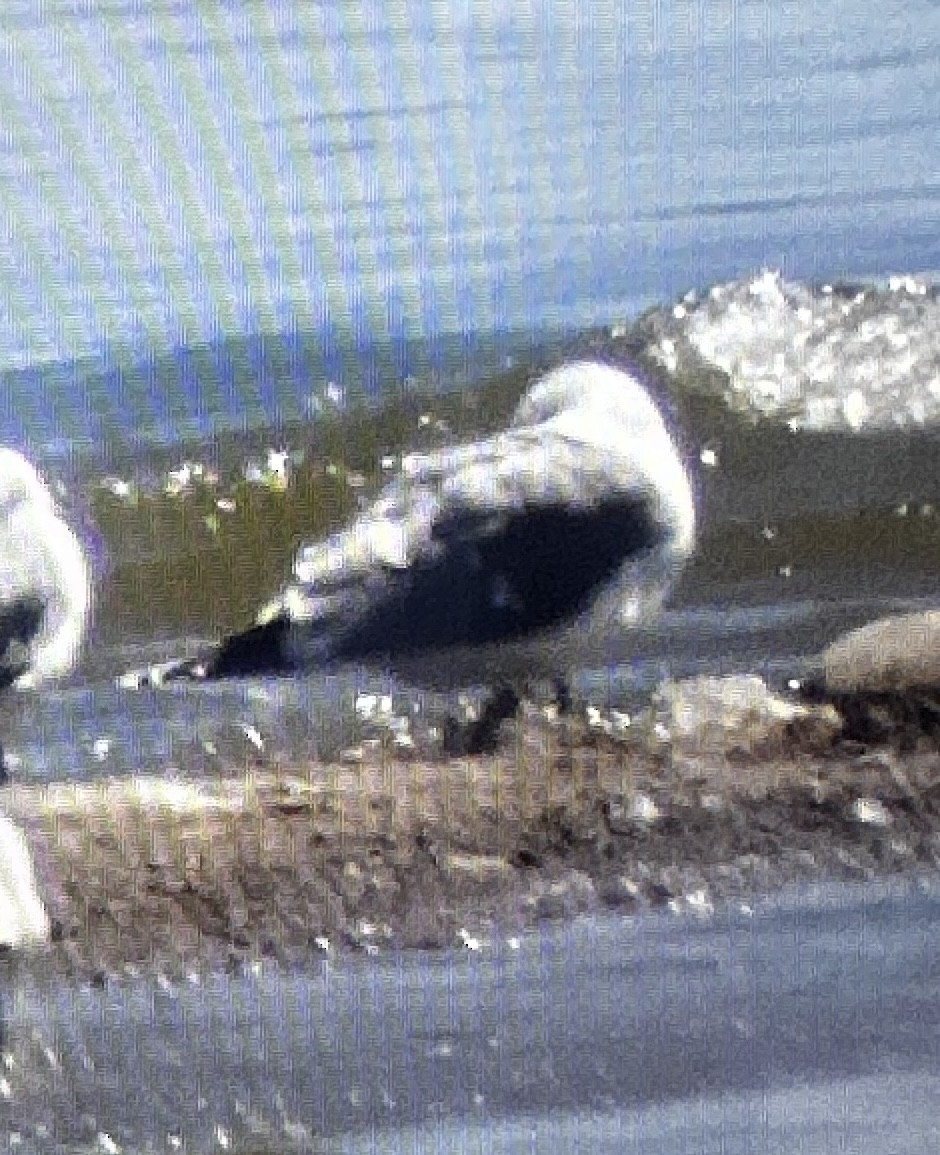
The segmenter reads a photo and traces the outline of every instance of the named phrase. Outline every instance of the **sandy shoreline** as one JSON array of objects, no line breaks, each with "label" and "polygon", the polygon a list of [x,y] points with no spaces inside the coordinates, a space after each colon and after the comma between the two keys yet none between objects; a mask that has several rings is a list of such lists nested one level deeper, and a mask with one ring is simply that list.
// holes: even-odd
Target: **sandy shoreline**
[{"label": "sandy shoreline", "polygon": [[704,911],[727,898],[820,876],[861,879],[891,872],[928,870],[940,865],[940,750],[928,736],[908,750],[832,737],[832,727],[778,720],[754,743],[656,748],[593,731],[583,720],[552,724],[530,709],[497,757],[435,762],[405,760],[379,748],[362,764],[265,767],[215,782],[136,777],[43,787],[15,785],[3,795],[3,809],[26,837],[51,928],[51,942],[36,949],[54,971],[97,982],[133,967],[178,975],[194,969],[235,969],[264,956],[285,965],[303,965],[327,952],[468,946],[517,933],[541,921],[594,910],[632,911],[653,904]]}]

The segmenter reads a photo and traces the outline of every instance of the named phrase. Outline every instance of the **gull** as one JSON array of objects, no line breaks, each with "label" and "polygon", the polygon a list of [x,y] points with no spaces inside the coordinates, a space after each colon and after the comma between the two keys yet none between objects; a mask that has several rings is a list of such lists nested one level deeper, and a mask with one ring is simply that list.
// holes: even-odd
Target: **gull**
[{"label": "gull", "polygon": [[490,742],[500,721],[518,707],[518,690],[536,679],[553,680],[561,690],[571,669],[607,664],[623,636],[655,618],[696,543],[696,502],[690,475],[654,396],[637,372],[598,361],[578,361],[560,365],[537,380],[523,397],[508,428],[496,435],[427,453],[408,455],[374,502],[341,531],[299,549],[289,582],[258,614],[253,626],[224,640],[210,655],[179,666],[179,674],[221,677],[352,665],[395,673],[413,684],[441,690],[488,684],[498,690],[469,742],[478,748]]},{"label": "gull", "polygon": [[35,467],[21,454],[9,448],[0,448],[0,689],[12,684],[23,690],[60,677],[71,671],[78,659],[90,619],[93,601],[91,567],[79,538],[59,513],[53,496]]},{"label": "gull", "polygon": [[[54,498],[37,470],[22,454],[4,446],[0,450],[0,689],[28,690],[67,674],[77,663],[92,611],[92,576],[89,561],[78,537],[58,512]],[[0,774],[4,775],[0,751]]]}]

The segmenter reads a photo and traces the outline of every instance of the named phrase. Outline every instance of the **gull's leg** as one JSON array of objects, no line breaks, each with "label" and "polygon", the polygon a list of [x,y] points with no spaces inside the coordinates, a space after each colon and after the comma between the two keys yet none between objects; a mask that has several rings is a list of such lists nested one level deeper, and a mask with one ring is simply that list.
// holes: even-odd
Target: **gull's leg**
[{"label": "gull's leg", "polygon": [[471,756],[492,753],[498,749],[500,728],[505,720],[515,715],[521,700],[517,689],[508,683],[500,683],[485,702],[480,718],[462,729],[457,721],[451,716],[445,725],[444,749],[450,756],[467,755]]},{"label": "gull's leg", "polygon": [[516,688],[508,683],[503,683],[496,688],[485,704],[479,719],[470,726],[468,737],[470,754],[493,753],[498,747],[499,732],[504,721],[514,716],[519,708],[520,696]]},{"label": "gull's leg", "polygon": [[10,781],[10,777],[5,757],[5,752],[3,746],[0,744],[0,786],[8,784]]},{"label": "gull's leg", "polygon": [[560,714],[564,716],[570,714],[572,707],[572,701],[570,687],[567,680],[563,677],[557,675],[553,680],[553,688],[556,702]]}]

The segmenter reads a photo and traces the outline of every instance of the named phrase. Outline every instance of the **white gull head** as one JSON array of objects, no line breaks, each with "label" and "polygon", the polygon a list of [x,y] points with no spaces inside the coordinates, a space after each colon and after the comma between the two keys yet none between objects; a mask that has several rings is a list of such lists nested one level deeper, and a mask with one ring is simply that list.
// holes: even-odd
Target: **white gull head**
[{"label": "white gull head", "polygon": [[696,504],[689,476],[661,412],[643,382],[631,372],[596,361],[574,361],[551,371],[531,386],[506,430],[490,438],[404,458],[400,472],[345,530],[299,550],[291,583],[259,613],[254,629],[286,622],[287,663],[303,669],[349,663],[395,670],[408,680],[439,686],[536,676],[562,676],[575,665],[606,665],[613,640],[655,616],[696,544]]},{"label": "white gull head", "polygon": [[68,673],[77,662],[90,619],[92,607],[92,580],[90,566],[78,537],[58,513],[54,499],[35,467],[21,454],[9,448],[0,448],[0,683],[12,681],[17,688],[26,689]]}]

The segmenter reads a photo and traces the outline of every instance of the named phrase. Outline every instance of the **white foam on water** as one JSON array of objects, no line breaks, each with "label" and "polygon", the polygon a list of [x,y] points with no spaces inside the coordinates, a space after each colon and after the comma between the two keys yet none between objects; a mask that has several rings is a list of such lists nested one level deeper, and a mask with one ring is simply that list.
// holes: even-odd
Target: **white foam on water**
[{"label": "white foam on water", "polygon": [[866,431],[940,424],[940,296],[932,279],[896,276],[854,287],[809,284],[785,280],[779,271],[765,270],[752,277],[715,285],[702,294],[689,293],[677,304],[650,317],[655,335],[649,351],[670,372],[692,371],[703,362],[727,373],[725,398],[733,407],[786,421],[792,429]]}]

